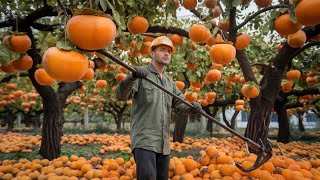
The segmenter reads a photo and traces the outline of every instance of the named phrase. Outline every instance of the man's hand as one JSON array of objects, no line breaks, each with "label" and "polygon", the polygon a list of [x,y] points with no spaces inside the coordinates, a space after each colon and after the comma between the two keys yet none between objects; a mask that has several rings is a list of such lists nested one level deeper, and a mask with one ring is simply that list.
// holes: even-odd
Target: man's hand
[{"label": "man's hand", "polygon": [[202,110],[202,106],[197,102],[192,102],[193,108],[190,109],[191,113],[196,114],[200,113]]},{"label": "man's hand", "polygon": [[135,78],[140,78],[145,79],[146,78],[148,73],[147,72],[144,68],[140,67],[134,67],[135,71],[136,72],[132,72],[132,73],[133,78],[137,79]]}]

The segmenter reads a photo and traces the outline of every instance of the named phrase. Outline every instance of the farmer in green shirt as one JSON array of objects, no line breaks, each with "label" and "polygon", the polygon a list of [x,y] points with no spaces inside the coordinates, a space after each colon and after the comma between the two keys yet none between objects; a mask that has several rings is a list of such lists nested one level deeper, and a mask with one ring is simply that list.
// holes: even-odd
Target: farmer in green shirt
[{"label": "farmer in green shirt", "polygon": [[135,67],[136,72],[132,73],[126,79],[122,80],[116,90],[116,96],[117,100],[125,101],[132,98],[133,100],[131,116],[130,134],[131,138],[131,148],[136,162],[137,174],[137,180],[167,180],[169,172],[170,152],[169,129],[171,117],[171,107],[182,113],[189,113],[196,114],[202,111],[202,108],[200,104],[196,102],[192,103],[195,108],[191,108],[161,90],[144,79],[147,77],[160,84],[166,89],[179,96],[184,98],[182,92],[178,89],[173,81],[166,75],[164,71],[166,67],[170,62],[171,56],[175,49],[170,39],[164,36],[162,36],[153,40],[151,44],[152,53],[151,54],[152,62],[148,65],[139,67]]}]

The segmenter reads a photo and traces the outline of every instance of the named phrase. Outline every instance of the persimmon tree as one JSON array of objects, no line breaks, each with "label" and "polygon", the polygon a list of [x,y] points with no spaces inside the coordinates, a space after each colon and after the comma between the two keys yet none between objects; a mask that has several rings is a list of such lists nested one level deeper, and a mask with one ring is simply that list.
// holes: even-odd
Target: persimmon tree
[{"label": "persimmon tree", "polygon": [[[286,78],[285,73],[291,69],[299,69],[303,75],[310,71],[314,71],[319,61],[319,52],[316,47],[319,43],[317,35],[320,31],[319,12],[313,9],[320,4],[319,0],[314,0],[312,5],[304,4],[306,0],[294,1],[280,0],[276,2],[256,0],[253,2],[241,0],[201,1],[194,0],[170,1],[147,0],[143,1],[133,0],[125,0],[112,1],[108,0],[92,1],[45,1],[22,1],[6,2],[1,6],[2,20],[0,27],[2,32],[11,30],[14,34],[3,33],[1,67],[2,71],[13,74],[15,70],[11,65],[13,56],[26,53],[32,58],[33,64],[28,73],[31,82],[43,100],[44,120],[40,154],[45,158],[52,159],[59,156],[63,111],[68,96],[83,85],[83,80],[87,81],[104,79],[115,84],[125,77],[128,72],[123,69],[114,76],[114,63],[91,51],[104,48],[130,65],[135,66],[144,65],[150,63],[150,45],[153,38],[164,34],[171,38],[177,49],[167,70],[170,77],[175,81],[184,81],[185,87],[180,89],[185,93],[186,99],[190,101],[199,101],[203,107],[208,107],[207,112],[214,106],[235,104],[236,111],[244,109],[250,110],[248,125],[246,129],[245,136],[257,142],[266,143],[271,112],[279,95],[281,88],[282,79]],[[294,81],[294,89],[303,88],[307,85],[313,88],[318,88],[317,73],[305,79],[308,84],[298,84],[303,78]],[[180,5],[194,14],[193,18],[180,19],[175,16]],[[15,46],[14,38],[23,33],[27,35],[26,47],[20,49]],[[249,6],[259,8],[245,15]],[[96,72],[101,70],[106,76],[95,76]],[[106,93],[110,102],[112,93],[109,89]],[[88,34],[94,35],[95,39],[88,40]],[[278,52],[275,48],[276,44],[282,44]],[[75,64],[63,57],[73,60],[77,60]],[[94,23],[99,24],[99,29],[95,29]],[[241,99],[246,101],[241,103],[235,101]],[[95,68],[89,60],[94,60]],[[284,92],[288,93],[290,89],[285,88]],[[101,58],[105,61],[96,60]]]}]

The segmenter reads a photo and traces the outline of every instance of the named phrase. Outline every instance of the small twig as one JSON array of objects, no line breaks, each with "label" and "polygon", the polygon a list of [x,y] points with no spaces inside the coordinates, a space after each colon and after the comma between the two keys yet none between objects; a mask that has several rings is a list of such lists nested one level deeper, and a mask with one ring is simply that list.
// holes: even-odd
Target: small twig
[{"label": "small twig", "polygon": [[63,5],[60,0],[56,0],[60,8],[64,13],[68,20],[69,16],[66,9]]},{"label": "small twig", "polygon": [[269,6],[258,11],[250,16],[240,24],[236,27],[237,30],[241,28],[245,25],[250,21],[260,14],[266,11],[279,8],[287,8],[290,6],[282,4],[281,5]]}]

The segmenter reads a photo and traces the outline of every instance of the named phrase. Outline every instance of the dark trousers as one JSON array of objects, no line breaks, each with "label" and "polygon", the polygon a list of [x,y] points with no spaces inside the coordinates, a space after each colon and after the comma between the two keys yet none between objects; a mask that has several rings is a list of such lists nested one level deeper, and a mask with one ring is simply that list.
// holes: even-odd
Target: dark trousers
[{"label": "dark trousers", "polygon": [[169,170],[170,155],[165,155],[144,149],[140,148],[135,148],[133,152],[136,165],[137,180],[168,180]]}]

